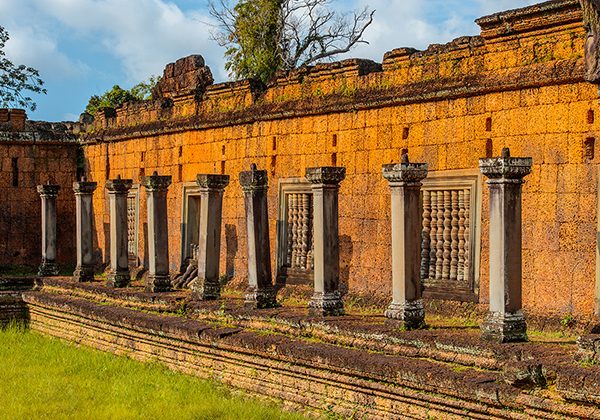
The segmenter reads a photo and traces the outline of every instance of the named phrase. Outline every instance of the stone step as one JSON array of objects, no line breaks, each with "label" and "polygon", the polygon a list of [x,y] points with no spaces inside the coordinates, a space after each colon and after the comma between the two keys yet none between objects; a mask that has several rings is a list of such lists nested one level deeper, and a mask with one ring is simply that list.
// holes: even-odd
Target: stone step
[{"label": "stone step", "polygon": [[[241,328],[283,334],[291,337],[315,339],[324,343],[377,352],[385,354],[427,359],[497,371],[506,370],[507,362],[526,371],[539,370],[538,366],[553,366],[559,363],[571,363],[577,348],[574,344],[539,344],[531,343],[499,344],[481,341],[478,329],[443,328],[413,331],[401,331],[393,325],[386,325],[384,317],[353,315],[326,318],[310,316],[305,307],[284,307],[260,310],[245,309],[242,298],[228,298],[216,301],[189,302],[189,291],[179,291],[167,293],[145,293],[142,285],[124,289],[108,289],[101,282],[77,283],[68,278],[45,278],[39,280],[38,287],[45,291],[138,310],[185,314],[196,320],[235,325]],[[549,367],[544,369],[547,376],[552,377],[553,371]]]},{"label": "stone step", "polygon": [[[185,317],[139,311],[110,304],[49,292],[43,290],[23,292],[23,299],[29,309],[31,329],[90,346],[144,360],[159,360],[172,368],[207,378],[212,378],[250,392],[282,399],[292,407],[314,412],[330,409],[343,416],[355,415],[375,418],[390,417],[421,418],[426,415],[443,418],[600,418],[598,388],[592,389],[598,370],[564,366],[565,375],[559,374],[556,389],[528,386],[521,388],[507,384],[501,373],[406,356],[385,354],[294,337],[203,320],[192,320]],[[576,378],[581,378],[577,392],[569,392]]]}]

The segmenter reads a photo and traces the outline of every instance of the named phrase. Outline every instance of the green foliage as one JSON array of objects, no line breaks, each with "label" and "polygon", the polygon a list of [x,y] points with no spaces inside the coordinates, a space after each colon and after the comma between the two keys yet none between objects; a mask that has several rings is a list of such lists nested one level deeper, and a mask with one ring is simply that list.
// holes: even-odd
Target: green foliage
[{"label": "green foliage", "polygon": [[34,93],[46,94],[48,92],[43,87],[44,82],[40,77],[39,71],[33,68],[22,65],[16,65],[6,58],[6,54],[3,50],[9,38],[9,36],[4,27],[0,26],[0,107],[4,108],[11,107],[17,107],[27,109],[34,111],[36,108],[36,104],[30,96],[25,96],[23,92],[28,91]]},{"label": "green foliage", "polygon": [[150,76],[148,80],[139,83],[128,90],[123,89],[119,85],[115,85],[109,90],[100,95],[93,95],[89,100],[85,110],[88,114],[95,115],[98,110],[106,107],[117,108],[127,102],[138,102],[150,99],[152,94],[152,90],[161,78],[158,76]]},{"label": "green foliage", "polygon": [[281,66],[281,57],[278,50],[279,12],[281,0],[240,0],[233,9],[234,17],[234,29],[230,35],[231,44],[225,52],[226,62],[225,68],[237,79],[254,78],[266,83],[272,78],[274,74]]},{"label": "green foliage", "polygon": [[367,42],[362,39],[365,29],[372,23],[374,12],[366,9],[348,14],[335,12],[332,0],[218,0],[218,7],[210,0],[210,13],[217,22],[217,31],[212,34],[214,40],[225,48],[226,68],[234,79],[251,78],[267,83],[273,78],[278,70],[290,70],[328,60],[337,55],[348,52],[358,44]]},{"label": "green foliage", "polygon": [[251,398],[239,392],[233,393],[219,384],[174,372],[157,363],[141,363],[127,358],[71,345],[14,327],[0,332],[0,359],[4,365],[0,372],[0,394],[2,398],[0,418],[12,419],[37,418],[61,419],[65,418],[94,419],[186,419],[190,418],[209,419],[301,419],[299,415],[282,412],[279,408]]}]

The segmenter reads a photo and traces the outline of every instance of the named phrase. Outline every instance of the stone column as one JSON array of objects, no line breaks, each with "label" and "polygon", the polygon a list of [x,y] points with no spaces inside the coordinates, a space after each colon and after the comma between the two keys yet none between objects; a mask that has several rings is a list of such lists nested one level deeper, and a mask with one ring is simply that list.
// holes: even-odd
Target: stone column
[{"label": "stone column", "polygon": [[383,177],[388,180],[391,191],[392,266],[392,289],[393,299],[385,313],[385,317],[401,322],[403,327],[407,329],[415,329],[424,326],[424,318],[425,314],[422,301],[422,289],[420,277],[421,255],[421,242],[422,218],[420,202],[421,181],[428,175],[427,163],[409,163],[408,154],[403,154],[401,164],[391,164],[383,166]]},{"label": "stone column", "polygon": [[489,314],[481,327],[483,338],[501,342],[527,341],[526,325],[522,310],[522,233],[521,210],[521,187],[524,182],[523,178],[531,172],[532,158],[510,157],[510,150],[506,147],[499,158],[480,159],[480,170],[488,179],[490,194],[489,241],[490,275],[490,294]]},{"label": "stone column", "polygon": [[146,190],[147,194],[148,255],[148,270],[146,286],[146,292],[162,292],[169,291],[171,287],[169,272],[168,218],[167,201],[167,191],[172,181],[172,176],[161,176],[155,171],[150,177],[144,177],[142,183]]},{"label": "stone column", "polygon": [[115,179],[107,181],[106,186],[109,196],[110,224],[110,269],[108,275],[107,286],[116,288],[129,286],[130,281],[130,273],[128,263],[128,234],[127,211],[127,197],[133,183],[132,179],[121,179],[120,175]]},{"label": "stone column", "polygon": [[58,275],[58,266],[56,263],[56,257],[57,249],[56,245],[57,237],[56,200],[60,187],[59,185],[48,184],[36,186],[41,198],[42,208],[42,261],[38,273],[39,276],[54,276]]},{"label": "stone column", "polygon": [[238,177],[244,194],[247,228],[248,266],[248,286],[245,298],[246,305],[257,308],[268,308],[276,306],[275,292],[272,281],[270,245],[269,236],[267,199],[268,181],[267,170],[257,170],[254,163],[249,171],[241,172]]},{"label": "stone column", "polygon": [[93,194],[97,186],[97,182],[87,182],[84,177],[80,182],[73,182],[73,189],[75,193],[76,205],[76,249],[77,265],[73,276],[76,281],[82,282],[94,280],[95,264],[96,264],[93,246]]},{"label": "stone column", "polygon": [[313,229],[314,251],[314,294],[309,304],[310,313],[314,315],[341,315],[345,312],[339,289],[339,242],[338,219],[338,196],[339,184],[345,177],[345,167],[319,167],[306,169],[306,179],[312,184],[313,200]]},{"label": "stone column", "polygon": [[198,276],[190,285],[193,298],[199,300],[214,300],[220,297],[219,267],[220,261],[220,248],[222,217],[222,205],[224,190],[230,179],[229,175],[205,174],[199,174],[196,181],[200,188],[201,197],[200,202],[199,240],[198,249]]}]

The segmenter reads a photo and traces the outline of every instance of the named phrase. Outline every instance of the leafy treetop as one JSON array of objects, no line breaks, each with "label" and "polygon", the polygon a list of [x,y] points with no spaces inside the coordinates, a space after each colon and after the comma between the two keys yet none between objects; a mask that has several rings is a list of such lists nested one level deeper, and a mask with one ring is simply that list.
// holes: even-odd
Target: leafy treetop
[{"label": "leafy treetop", "polygon": [[9,38],[9,34],[4,27],[0,26],[0,107],[4,108],[11,107],[18,107],[35,111],[36,104],[31,97],[23,93],[26,91],[45,94],[48,92],[43,87],[44,82],[40,77],[39,71],[31,67],[23,65],[16,65],[6,57],[4,48]]}]

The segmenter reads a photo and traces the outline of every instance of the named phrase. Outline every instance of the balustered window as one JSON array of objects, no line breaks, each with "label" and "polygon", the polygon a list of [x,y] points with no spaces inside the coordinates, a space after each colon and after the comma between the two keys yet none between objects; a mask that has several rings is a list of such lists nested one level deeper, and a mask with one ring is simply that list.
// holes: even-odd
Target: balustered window
[{"label": "balustered window", "polygon": [[312,282],[313,274],[313,215],[312,192],[308,182],[298,179],[280,181],[280,205],[278,227],[278,279],[287,283],[307,283]]},{"label": "balustered window", "polygon": [[128,192],[127,203],[127,216],[128,234],[127,238],[128,254],[128,258],[130,266],[136,267],[139,265],[138,254],[138,239],[139,205],[139,188],[135,186]]},{"label": "balustered window", "polygon": [[426,296],[451,300],[478,301],[479,235],[479,216],[480,212],[479,183],[479,175],[463,176],[452,175],[442,176],[437,174],[425,181],[422,190],[422,233],[421,276]]}]

